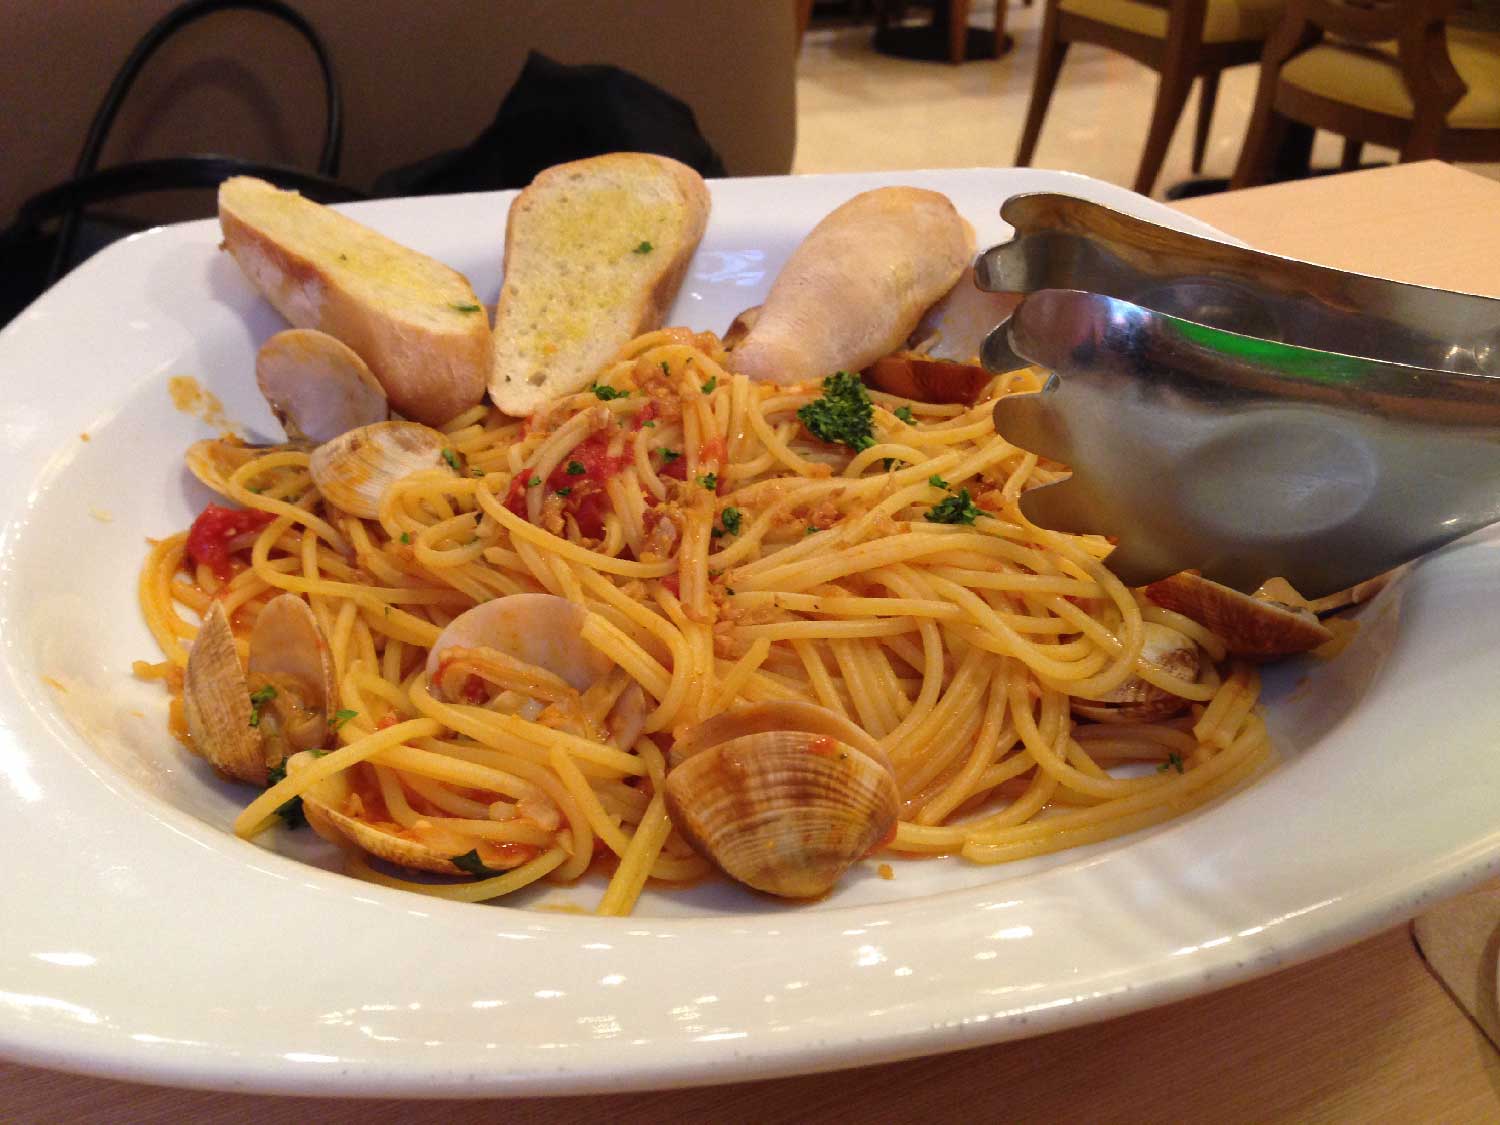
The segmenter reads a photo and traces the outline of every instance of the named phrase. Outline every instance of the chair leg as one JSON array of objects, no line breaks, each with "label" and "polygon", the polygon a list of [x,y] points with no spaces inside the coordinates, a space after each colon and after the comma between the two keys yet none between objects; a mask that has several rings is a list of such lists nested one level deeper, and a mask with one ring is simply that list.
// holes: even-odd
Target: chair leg
[{"label": "chair leg", "polygon": [[1030,166],[1056,82],[1070,44],[1058,38],[1055,29],[1056,5],[1049,3],[1042,32],[1033,85],[1022,135],[1015,159],[1016,166]]},{"label": "chair leg", "polygon": [[1172,137],[1191,88],[1192,76],[1181,68],[1169,63],[1160,76],[1148,134],[1134,186],[1134,191],[1148,196],[1153,189]]},{"label": "chair leg", "polygon": [[1221,71],[1212,71],[1202,76],[1192,154],[1191,171],[1196,174],[1202,171],[1210,127],[1215,106]]},{"label": "chair leg", "polygon": [[1356,171],[1359,167],[1362,155],[1363,143],[1351,137],[1345,137],[1343,143],[1339,169],[1342,172]]}]

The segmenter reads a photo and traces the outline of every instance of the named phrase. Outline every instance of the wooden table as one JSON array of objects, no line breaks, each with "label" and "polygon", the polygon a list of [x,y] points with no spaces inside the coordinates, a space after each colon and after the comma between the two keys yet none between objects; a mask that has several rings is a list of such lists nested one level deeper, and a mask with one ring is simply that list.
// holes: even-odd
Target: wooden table
[{"label": "wooden table", "polygon": [[[0,1122],[264,1122],[468,1122],[504,1116],[529,1122],[866,1120],[1271,1121],[1337,1120],[1470,1121],[1500,1119],[1500,1056],[1427,971],[1404,925],[1317,961],[1201,998],[1036,1039],[842,1073],[683,1091],[486,1104],[280,1099],[145,1087],[0,1064]],[[1182,209],[1269,250],[1412,281],[1500,294],[1500,185],[1434,162],[1262,188],[1183,203]]]}]

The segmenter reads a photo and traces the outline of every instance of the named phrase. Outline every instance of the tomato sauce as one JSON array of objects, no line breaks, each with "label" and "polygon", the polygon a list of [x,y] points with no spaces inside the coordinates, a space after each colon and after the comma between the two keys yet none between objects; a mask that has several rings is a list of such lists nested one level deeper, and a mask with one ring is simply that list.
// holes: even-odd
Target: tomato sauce
[{"label": "tomato sauce", "polygon": [[[576,447],[566,459],[555,468],[543,484],[549,494],[566,490],[563,497],[565,509],[574,516],[583,535],[598,539],[604,535],[603,518],[608,506],[605,483],[624,469],[629,460],[625,455],[609,455],[610,432],[595,433]],[[513,480],[505,500],[505,507],[523,519],[527,518],[526,489],[531,476],[524,471]],[[583,472],[568,473],[569,465],[581,465]]]},{"label": "tomato sauce", "polygon": [[186,547],[188,555],[197,563],[208,566],[221,581],[227,581],[232,575],[228,544],[243,533],[262,529],[275,518],[273,514],[251,509],[233,509],[210,504],[196,518],[189,531]]}]

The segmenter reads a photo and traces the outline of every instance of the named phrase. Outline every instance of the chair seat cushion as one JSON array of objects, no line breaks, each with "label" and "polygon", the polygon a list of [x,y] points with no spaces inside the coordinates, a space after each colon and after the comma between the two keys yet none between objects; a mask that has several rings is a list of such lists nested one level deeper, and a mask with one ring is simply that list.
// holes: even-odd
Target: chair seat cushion
[{"label": "chair seat cushion", "polygon": [[[1277,24],[1287,0],[1208,0],[1203,35],[1204,42],[1214,43],[1264,39]],[[1140,34],[1164,39],[1167,33],[1168,9],[1138,0],[1061,0],[1060,10]]]},{"label": "chair seat cushion", "polygon": [[[1400,73],[1395,41],[1364,46],[1335,43],[1321,43],[1284,64],[1280,75],[1284,82],[1327,99],[1400,118],[1412,118],[1414,103]],[[1500,34],[1473,29],[1452,27],[1448,28],[1448,49],[1455,68],[1469,89],[1446,117],[1448,127],[1462,129],[1500,129]]]}]

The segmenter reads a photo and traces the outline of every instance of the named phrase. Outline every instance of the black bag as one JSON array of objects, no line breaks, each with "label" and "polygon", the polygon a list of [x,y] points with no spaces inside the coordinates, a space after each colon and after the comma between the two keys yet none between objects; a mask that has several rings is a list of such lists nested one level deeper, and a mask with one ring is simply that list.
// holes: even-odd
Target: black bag
[{"label": "black bag", "polygon": [[532,50],[516,82],[503,101],[493,122],[467,147],[442,153],[384,174],[375,181],[376,195],[424,195],[525,187],[541,171],[556,164],[618,151],[646,152],[675,158],[708,178],[726,175],[723,162],[698,127],[693,112],[686,104],[651,83],[618,67],[602,65],[569,66]]},{"label": "black bag", "polygon": [[[85,215],[86,208],[144,193],[189,188],[212,188],[231,175],[254,175],[323,202],[342,202],[367,196],[336,182],[342,138],[341,109],[337,80],[325,44],[303,16],[279,0],[190,0],[169,12],[144,34],[114,78],[91,123],[73,177],[38,194],[23,203],[11,225],[0,232],[0,326],[4,325],[67,271],[108,243],[143,228],[147,224],[118,216]],[[317,173],[213,153],[146,160],[99,170],[98,161],[120,107],[145,63],[176,31],[212,13],[232,9],[252,10],[285,22],[300,33],[316,55],[325,91],[325,129]]]}]

